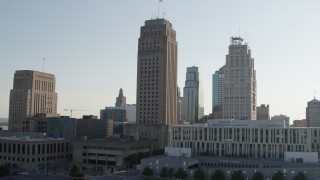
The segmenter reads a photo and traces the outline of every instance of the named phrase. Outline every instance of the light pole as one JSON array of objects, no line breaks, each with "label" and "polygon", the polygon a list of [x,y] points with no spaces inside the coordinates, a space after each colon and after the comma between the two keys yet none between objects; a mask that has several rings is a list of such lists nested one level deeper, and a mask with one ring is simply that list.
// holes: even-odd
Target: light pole
[{"label": "light pole", "polygon": [[294,176],[295,171],[293,169],[292,174],[292,179]]}]

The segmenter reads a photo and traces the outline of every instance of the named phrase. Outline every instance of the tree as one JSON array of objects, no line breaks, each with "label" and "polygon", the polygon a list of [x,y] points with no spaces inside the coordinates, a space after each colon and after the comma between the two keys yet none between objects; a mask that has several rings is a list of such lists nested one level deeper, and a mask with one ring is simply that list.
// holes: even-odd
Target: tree
[{"label": "tree", "polygon": [[168,172],[168,175],[170,178],[173,177],[174,173],[174,169],[172,168],[170,168]]},{"label": "tree", "polygon": [[9,175],[10,169],[8,165],[6,164],[2,165],[0,165],[0,176],[5,176]]},{"label": "tree", "polygon": [[145,167],[142,173],[142,175],[147,176],[152,176],[153,174],[153,172],[151,168],[147,166],[148,167]]},{"label": "tree", "polygon": [[284,177],[282,172],[281,171],[277,171],[272,177],[272,180],[284,180]]},{"label": "tree", "polygon": [[204,180],[205,178],[205,174],[202,169],[199,168],[195,170],[197,171],[194,172],[193,178],[197,180]]},{"label": "tree", "polygon": [[299,172],[296,176],[293,177],[293,180],[307,180],[307,178],[303,172]]},{"label": "tree", "polygon": [[80,165],[78,164],[73,164],[73,166],[69,174],[69,176],[73,177],[75,179],[84,179],[84,172],[83,174],[82,169]]},{"label": "tree", "polygon": [[264,178],[261,172],[258,171],[254,173],[252,180],[264,180]]},{"label": "tree", "polygon": [[212,180],[225,180],[226,179],[225,176],[224,172],[221,170],[219,169],[215,171],[215,172],[211,177]]},{"label": "tree", "polygon": [[163,167],[160,172],[159,176],[162,177],[168,177],[169,175],[167,167]]},{"label": "tree", "polygon": [[174,174],[175,178],[184,179],[188,176],[187,175],[185,171],[181,168],[179,168],[175,174],[175,176]]},{"label": "tree", "polygon": [[242,170],[235,170],[232,174],[231,176],[231,180],[245,180],[245,178],[242,172]]}]

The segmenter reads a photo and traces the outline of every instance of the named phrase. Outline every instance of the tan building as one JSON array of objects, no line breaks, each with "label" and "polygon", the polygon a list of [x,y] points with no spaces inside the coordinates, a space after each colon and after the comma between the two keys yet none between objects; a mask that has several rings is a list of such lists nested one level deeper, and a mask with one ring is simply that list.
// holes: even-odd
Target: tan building
[{"label": "tan building", "polygon": [[294,120],[293,123],[293,127],[307,127],[306,124],[306,119],[301,119],[303,120]]},{"label": "tan building", "polygon": [[176,33],[170,22],[164,19],[145,20],[145,26],[141,26],[138,48],[137,80],[137,124],[143,124],[147,125],[154,124],[161,124],[165,125],[176,124],[177,120],[176,111],[177,113],[177,48]]},{"label": "tan building", "polygon": [[257,107],[257,120],[270,120],[269,107],[269,105],[261,104],[261,106]]},{"label": "tan building", "polygon": [[104,168],[109,167],[124,167],[124,158],[132,154],[143,153],[150,153],[153,149],[154,141],[136,141],[107,138],[107,139],[78,140],[73,141],[73,162],[81,164],[81,166],[89,168],[95,166],[100,166]]},{"label": "tan building", "polygon": [[224,92],[223,105],[223,113],[224,119],[252,120],[256,120],[256,93],[257,95],[256,86],[256,72],[254,68],[254,60],[251,56],[251,50],[246,42],[245,44],[242,38],[238,37],[231,37],[231,41],[229,47],[229,53],[226,57],[226,63],[224,67],[224,87],[223,94]]},{"label": "tan building", "polygon": [[47,117],[52,117],[57,116],[57,94],[55,91],[55,79],[54,75],[35,71],[27,70],[20,70],[16,71],[14,75],[13,88],[10,93],[9,116],[9,131],[23,131],[22,120],[26,117],[31,117],[39,113],[46,114]]},{"label": "tan building", "polygon": [[[177,48],[176,33],[170,22],[164,19],[154,19],[145,21],[145,25],[141,27],[138,45],[137,76],[137,88],[136,125],[126,125],[124,132],[128,135],[132,135],[136,136],[137,133],[144,137],[146,132],[150,138],[162,139],[166,139],[168,125],[177,124]],[[160,127],[161,132],[149,132],[154,127]],[[168,144],[166,140],[163,144],[164,145]]]},{"label": "tan building", "polygon": [[49,163],[51,167],[55,165],[60,166],[64,165],[68,160],[70,156],[70,143],[64,139],[42,138],[36,138],[28,136],[18,137],[15,136],[11,137],[0,137],[0,164],[4,164],[6,163],[10,166],[15,166],[24,169],[28,171],[40,169],[46,167]]}]

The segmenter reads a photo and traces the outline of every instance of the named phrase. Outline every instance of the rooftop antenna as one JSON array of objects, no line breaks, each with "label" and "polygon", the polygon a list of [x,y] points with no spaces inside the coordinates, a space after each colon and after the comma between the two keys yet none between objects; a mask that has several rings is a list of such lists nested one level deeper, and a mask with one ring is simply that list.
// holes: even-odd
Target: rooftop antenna
[{"label": "rooftop antenna", "polygon": [[240,36],[240,26],[239,28],[239,38]]},{"label": "rooftop antenna", "polygon": [[43,67],[42,71],[44,72],[44,68],[45,60],[47,59],[43,58]]},{"label": "rooftop antenna", "polygon": [[316,91],[314,91],[314,99],[316,99]]},{"label": "rooftop antenna", "polygon": [[165,19],[165,17],[166,13],[164,11],[163,13],[163,19]]},{"label": "rooftop antenna", "polygon": [[160,3],[164,1],[163,0],[159,0],[158,5],[158,20],[160,17],[159,13],[160,15]]}]

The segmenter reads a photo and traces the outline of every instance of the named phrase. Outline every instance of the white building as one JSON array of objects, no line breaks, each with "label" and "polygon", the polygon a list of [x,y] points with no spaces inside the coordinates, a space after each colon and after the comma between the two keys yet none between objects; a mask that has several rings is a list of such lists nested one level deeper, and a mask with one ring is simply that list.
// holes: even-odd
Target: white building
[{"label": "white building", "polygon": [[204,152],[217,156],[238,156],[255,157],[275,159],[284,159],[284,152],[320,152],[320,128],[290,128],[284,126],[284,121],[263,121],[241,120],[208,120],[208,124],[178,125],[174,125],[170,126],[170,147],[176,147],[191,148],[193,156]]},{"label": "white building", "polygon": [[127,117],[127,122],[133,124],[137,123],[136,122],[136,104],[127,104],[125,108],[126,109]]},{"label": "white building", "polygon": [[182,120],[186,122],[198,122],[199,119],[203,117],[204,113],[204,107],[203,92],[200,80],[199,75],[198,67],[192,66],[194,67],[187,67],[185,86],[183,90],[182,111]]}]

